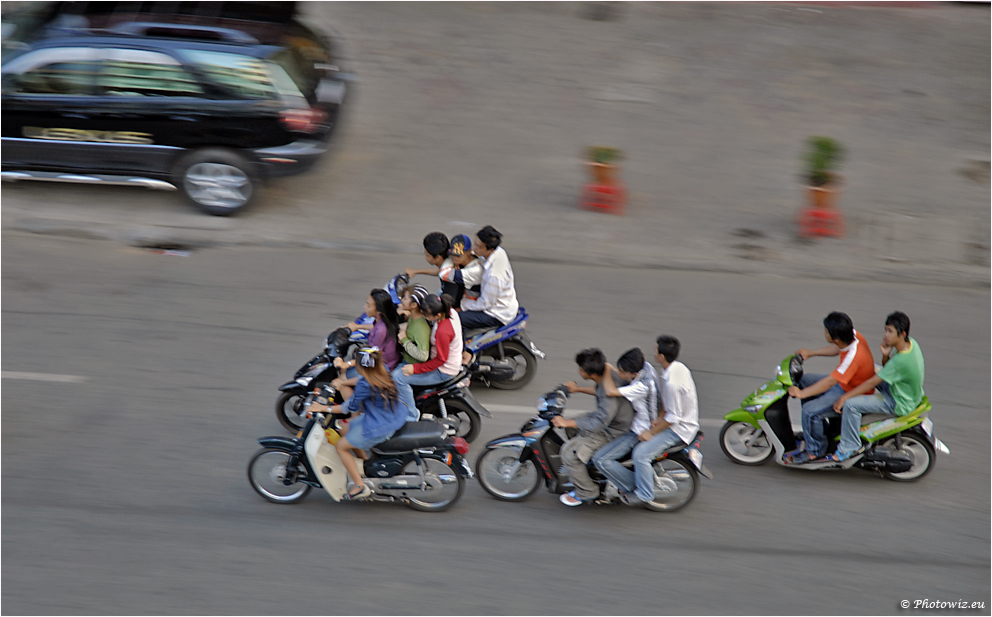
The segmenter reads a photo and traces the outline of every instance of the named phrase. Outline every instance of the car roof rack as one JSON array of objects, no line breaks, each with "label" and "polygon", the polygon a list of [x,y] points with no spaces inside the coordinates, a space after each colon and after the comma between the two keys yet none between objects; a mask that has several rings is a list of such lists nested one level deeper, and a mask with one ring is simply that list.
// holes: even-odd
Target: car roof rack
[{"label": "car roof rack", "polygon": [[183,38],[213,41],[221,41],[251,45],[255,45],[260,42],[254,37],[244,32],[229,28],[195,25],[154,22],[125,22],[112,27],[108,31],[120,34],[139,36],[174,38]]}]

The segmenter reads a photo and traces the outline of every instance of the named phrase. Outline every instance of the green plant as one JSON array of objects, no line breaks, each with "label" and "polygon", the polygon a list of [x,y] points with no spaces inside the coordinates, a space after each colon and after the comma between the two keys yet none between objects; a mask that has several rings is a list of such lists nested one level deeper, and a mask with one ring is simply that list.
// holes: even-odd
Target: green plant
[{"label": "green plant", "polygon": [[805,157],[807,165],[807,178],[812,186],[823,186],[830,181],[832,173],[843,159],[845,153],[843,147],[834,139],[821,136],[812,136],[807,139],[808,150]]},{"label": "green plant", "polygon": [[623,152],[617,148],[601,146],[591,146],[587,148],[587,156],[590,161],[594,163],[607,164],[614,164],[623,159]]}]

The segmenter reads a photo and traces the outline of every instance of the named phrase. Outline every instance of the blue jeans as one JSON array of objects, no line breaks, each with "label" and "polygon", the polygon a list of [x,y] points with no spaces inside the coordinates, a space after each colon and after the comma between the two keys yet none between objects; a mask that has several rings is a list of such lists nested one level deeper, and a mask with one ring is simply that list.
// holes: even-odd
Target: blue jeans
[{"label": "blue jeans", "polygon": [[634,473],[622,465],[619,460],[631,452],[639,442],[638,435],[629,431],[602,447],[594,453],[591,461],[607,479],[620,489],[626,493],[633,493],[635,489],[635,480]]},{"label": "blue jeans", "polygon": [[427,386],[439,384],[449,380],[454,376],[442,372],[439,368],[427,373],[423,373],[410,375],[404,375],[400,374],[400,378],[408,385]]},{"label": "blue jeans", "polygon": [[[648,441],[641,442],[638,436],[629,431],[595,453],[592,460],[605,476],[619,488],[628,493],[633,492],[636,497],[642,501],[653,501],[655,494],[655,474],[651,463],[661,452],[679,444],[687,445],[672,429],[666,429]],[[617,461],[632,448],[633,454],[634,472],[626,468]]]},{"label": "blue jeans", "polygon": [[496,318],[482,311],[462,311],[459,314],[463,334],[466,330],[481,329],[492,329],[501,327],[505,324]]},{"label": "blue jeans", "polygon": [[410,412],[406,421],[415,421],[419,420],[420,413],[416,406],[412,388],[409,382],[406,381],[407,377],[402,374],[402,368],[408,364],[401,361],[391,374],[397,389],[399,399],[405,404]]},{"label": "blue jeans", "polygon": [[[838,383],[816,397],[803,401],[802,408],[801,420],[807,451],[810,457],[817,458],[822,457],[826,452],[829,444],[824,429],[826,418],[835,413],[832,406],[835,401],[846,392]],[[801,389],[812,385],[824,377],[823,375],[804,375],[798,384]]]},{"label": "blue jeans", "polygon": [[884,381],[876,387],[874,394],[855,396],[846,401],[843,408],[841,440],[837,450],[839,456],[846,457],[861,448],[860,428],[862,416],[869,413],[893,414],[895,409],[895,402],[889,390],[888,384]]},{"label": "blue jeans", "polygon": [[[392,375],[397,388],[400,399],[407,403],[410,413],[410,420],[415,420],[419,419],[419,412],[415,406],[412,385],[427,386],[439,384],[449,380],[452,376],[442,372],[438,369],[425,373],[406,375],[402,374],[402,363],[393,371]],[[417,417],[413,417],[415,413]]]}]

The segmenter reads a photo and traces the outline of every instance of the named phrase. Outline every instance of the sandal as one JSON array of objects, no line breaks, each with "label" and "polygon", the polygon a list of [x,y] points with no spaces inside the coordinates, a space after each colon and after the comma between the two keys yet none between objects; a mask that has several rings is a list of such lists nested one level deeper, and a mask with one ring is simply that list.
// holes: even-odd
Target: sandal
[{"label": "sandal", "polygon": [[359,485],[353,485],[346,495],[342,497],[342,501],[349,501],[363,499],[371,496],[372,492],[369,486],[363,483],[360,487],[361,490],[354,492],[355,488],[359,488]]},{"label": "sandal", "polygon": [[787,464],[792,464],[795,458],[799,456],[800,454],[805,453],[804,445],[801,446],[792,451],[788,452],[783,455],[783,461]]},{"label": "sandal", "polygon": [[790,458],[789,464],[797,465],[806,464],[816,461],[816,457],[812,457],[807,451],[803,451],[797,455]]},{"label": "sandal", "polygon": [[842,454],[839,450],[825,460],[837,463],[842,463],[853,457],[865,452],[865,448],[864,447],[847,454]]}]

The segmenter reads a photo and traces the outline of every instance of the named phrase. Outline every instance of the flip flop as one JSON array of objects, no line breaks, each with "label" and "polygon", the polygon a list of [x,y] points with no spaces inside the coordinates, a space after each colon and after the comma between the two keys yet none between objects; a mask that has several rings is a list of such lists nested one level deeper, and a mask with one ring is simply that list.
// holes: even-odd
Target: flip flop
[{"label": "flip flop", "polygon": [[788,464],[792,464],[795,458],[799,456],[800,454],[805,453],[804,445],[798,448],[783,455],[783,461]]},{"label": "flip flop", "polygon": [[858,455],[864,453],[865,450],[863,446],[857,450],[847,454],[843,454],[838,451],[829,457],[825,459],[825,460],[837,463],[842,463],[853,457]]},{"label": "flip flop", "polygon": [[808,452],[804,451],[797,455],[790,458],[789,464],[800,465],[815,462],[818,458],[810,456]]},{"label": "flip flop", "polygon": [[356,493],[351,492],[359,485],[353,485],[351,489],[346,495],[342,497],[342,501],[347,501],[363,499],[371,496],[372,492],[370,488],[367,484],[363,484],[360,491]]}]

